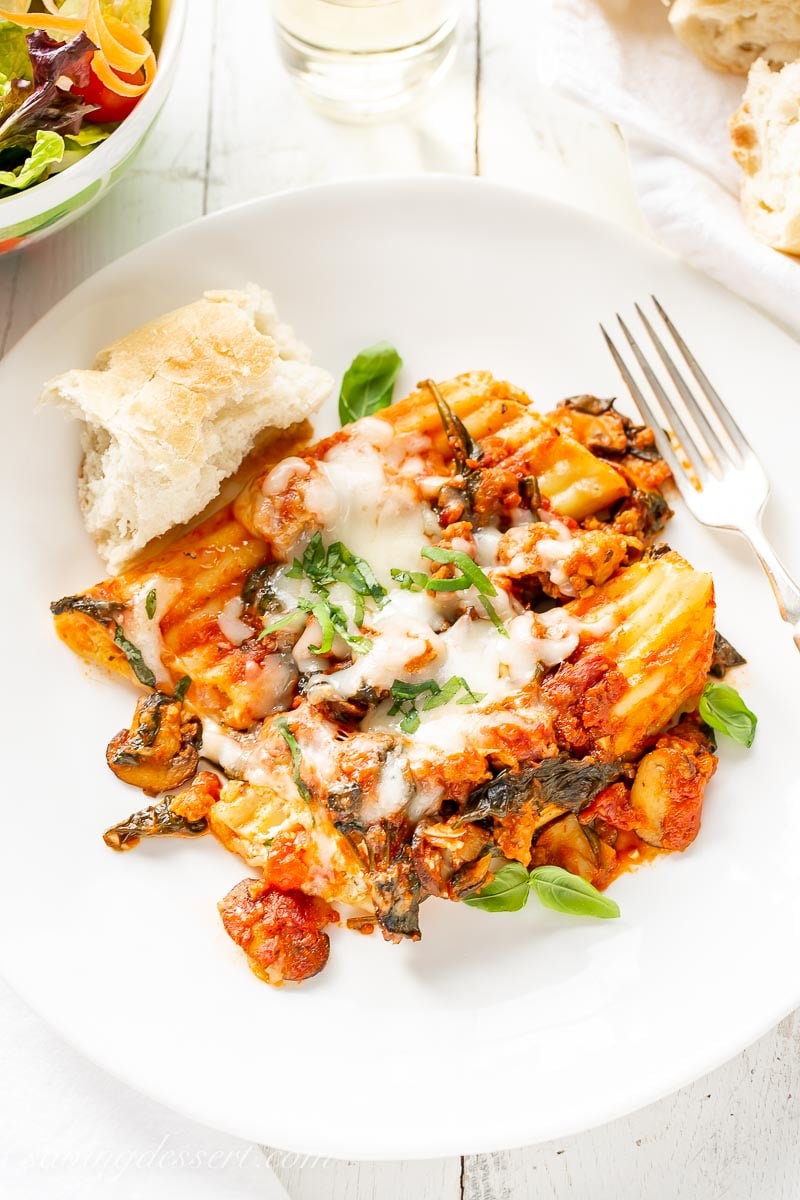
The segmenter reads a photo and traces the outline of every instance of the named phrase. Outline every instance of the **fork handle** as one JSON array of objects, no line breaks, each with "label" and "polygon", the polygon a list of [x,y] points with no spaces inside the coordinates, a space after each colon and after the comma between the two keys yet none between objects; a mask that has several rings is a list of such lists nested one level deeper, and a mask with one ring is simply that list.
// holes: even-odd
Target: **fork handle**
[{"label": "fork handle", "polygon": [[800,588],[787,571],[762,529],[760,521],[742,531],[757,555],[768,577],[776,597],[783,619],[792,626],[795,644],[800,651]]}]

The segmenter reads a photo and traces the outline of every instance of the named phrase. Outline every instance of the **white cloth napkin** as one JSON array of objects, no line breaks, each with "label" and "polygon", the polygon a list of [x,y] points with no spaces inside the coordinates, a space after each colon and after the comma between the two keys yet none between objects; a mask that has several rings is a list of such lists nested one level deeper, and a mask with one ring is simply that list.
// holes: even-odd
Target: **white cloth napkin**
[{"label": "white cloth napkin", "polygon": [[727,121],[740,103],[746,79],[708,69],[672,34],[662,0],[551,0],[549,19],[539,48],[540,72],[545,81],[570,98],[608,117],[622,128],[629,145],[633,179],[645,217],[659,240],[691,263],[766,311],[796,335],[800,335],[800,261],[782,255],[758,242],[745,223],[738,202],[740,171],[730,155]]},{"label": "white cloth napkin", "polygon": [[140,1200],[145,1196],[150,1200],[290,1200],[259,1147],[197,1125],[148,1100],[105,1074],[58,1038],[0,978],[0,1194],[4,1200]]}]

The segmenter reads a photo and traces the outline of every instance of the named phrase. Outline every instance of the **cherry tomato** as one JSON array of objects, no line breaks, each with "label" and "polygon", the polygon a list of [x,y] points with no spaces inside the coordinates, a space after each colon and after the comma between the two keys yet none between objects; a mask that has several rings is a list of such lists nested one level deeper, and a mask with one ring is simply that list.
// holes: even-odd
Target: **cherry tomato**
[{"label": "cherry tomato", "polygon": [[[97,105],[97,109],[84,118],[89,122],[102,124],[122,121],[135,107],[140,97],[120,96],[112,91],[91,71],[89,83],[83,88],[74,87],[73,90],[83,96],[87,103]],[[142,82],[143,76],[141,71],[133,74],[118,72],[123,81],[137,84]]]}]

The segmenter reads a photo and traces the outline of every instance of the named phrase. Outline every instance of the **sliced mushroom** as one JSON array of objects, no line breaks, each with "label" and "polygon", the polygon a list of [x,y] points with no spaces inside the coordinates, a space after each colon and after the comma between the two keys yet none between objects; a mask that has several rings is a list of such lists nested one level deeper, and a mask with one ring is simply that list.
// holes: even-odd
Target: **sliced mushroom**
[{"label": "sliced mushroom", "polygon": [[590,882],[594,882],[600,865],[595,847],[576,817],[571,814],[548,825],[539,835],[533,847],[531,861],[533,867],[545,865],[556,865],[582,877]]},{"label": "sliced mushroom", "polygon": [[493,849],[490,835],[486,830],[475,824],[458,824],[452,819],[446,822],[422,821],[415,829],[412,845],[413,862],[422,887],[427,894],[443,898],[456,899],[480,886],[489,871]]},{"label": "sliced mushroom", "polygon": [[106,757],[109,768],[122,781],[140,788],[148,795],[153,796],[178,787],[192,777],[197,769],[202,738],[202,726],[198,717],[184,714],[182,701],[178,698],[155,691],[137,703],[131,730],[121,730],[107,746]]},{"label": "sliced mushroom", "polygon": [[642,840],[655,847],[668,850],[685,850],[699,832],[705,786],[715,770],[717,761],[708,739],[700,728],[687,718],[658,739],[654,748],[641,759],[631,790],[630,801],[637,818],[635,831]]}]

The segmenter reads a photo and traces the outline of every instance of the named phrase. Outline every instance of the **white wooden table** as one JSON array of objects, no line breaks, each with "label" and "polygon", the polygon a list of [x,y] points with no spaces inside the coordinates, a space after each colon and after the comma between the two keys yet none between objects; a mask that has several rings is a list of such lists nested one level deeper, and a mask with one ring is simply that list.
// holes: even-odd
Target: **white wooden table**
[{"label": "white wooden table", "polygon": [[[547,0],[466,0],[458,60],[449,78],[412,118],[371,128],[336,126],[309,110],[282,73],[270,44],[268,0],[193,0],[179,77],[155,133],[129,176],[83,220],[28,251],[0,260],[0,353],[4,352],[58,299],[101,266],[147,239],[223,206],[282,189],[356,175],[428,172],[476,173],[558,198],[636,230],[642,230],[619,135],[603,121],[545,93],[535,77],[535,47]],[[800,1015],[796,1014],[746,1053],[696,1084],[643,1111],[595,1131],[540,1147],[493,1155],[397,1164],[301,1163],[275,1150],[270,1159],[294,1200],[460,1200],[560,1198],[679,1200],[800,1200]],[[265,54],[256,67],[242,62],[241,49],[257,40]]]}]

